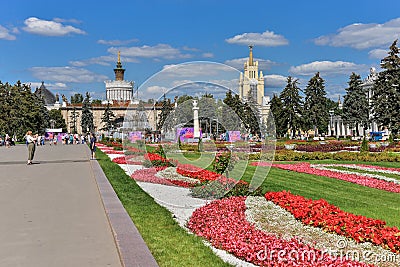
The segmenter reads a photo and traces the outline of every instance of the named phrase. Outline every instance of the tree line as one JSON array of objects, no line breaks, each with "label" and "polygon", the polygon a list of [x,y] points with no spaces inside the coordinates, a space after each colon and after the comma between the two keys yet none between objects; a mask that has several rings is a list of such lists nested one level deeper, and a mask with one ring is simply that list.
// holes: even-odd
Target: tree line
[{"label": "tree line", "polygon": [[32,92],[30,85],[22,84],[19,80],[14,86],[7,82],[3,84],[0,80],[0,135],[8,134],[20,140],[22,140],[28,130],[32,131],[39,134],[44,134],[46,128],[50,128],[50,127],[66,129],[65,121],[62,116],[60,110],[52,110],[48,111],[45,106],[43,99]]},{"label": "tree line", "polygon": [[[359,126],[362,126],[365,130],[372,121],[376,122],[381,129],[386,127],[395,135],[399,134],[400,126],[400,65],[399,50],[397,46],[397,40],[395,40],[389,49],[388,56],[382,59],[380,64],[382,71],[378,73],[378,78],[374,83],[372,89],[372,94],[370,97],[366,88],[362,86],[361,76],[353,72],[349,78],[348,85],[344,99],[342,111],[338,109],[338,104],[326,97],[325,82],[318,72],[310,79],[304,91],[300,89],[298,80],[290,76],[287,79],[287,85],[279,95],[275,94],[270,101],[271,109],[275,122],[277,136],[280,137],[288,136],[292,138],[301,133],[313,130],[316,134],[323,133],[327,133],[330,116],[335,115],[340,115],[345,123],[352,129],[354,129],[354,135],[360,136]],[[330,114],[331,111],[335,112]]]}]

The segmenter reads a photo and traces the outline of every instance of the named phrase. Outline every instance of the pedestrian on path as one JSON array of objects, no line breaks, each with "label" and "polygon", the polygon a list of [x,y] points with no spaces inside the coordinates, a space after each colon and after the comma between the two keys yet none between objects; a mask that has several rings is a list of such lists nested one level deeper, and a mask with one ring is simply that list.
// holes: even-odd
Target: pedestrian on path
[{"label": "pedestrian on path", "polygon": [[28,160],[27,165],[31,165],[34,157],[36,144],[35,144],[37,140],[37,136],[33,136],[32,133],[32,131],[28,131],[26,134],[26,139],[28,150]]},{"label": "pedestrian on path", "polygon": [[96,138],[94,133],[91,134],[90,143],[90,147],[92,155],[91,159],[95,159],[96,143]]}]

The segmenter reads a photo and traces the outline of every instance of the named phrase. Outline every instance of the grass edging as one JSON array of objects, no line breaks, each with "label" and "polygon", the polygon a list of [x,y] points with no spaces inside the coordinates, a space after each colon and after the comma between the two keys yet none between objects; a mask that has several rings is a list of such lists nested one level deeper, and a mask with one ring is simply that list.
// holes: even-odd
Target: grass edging
[{"label": "grass edging", "polygon": [[165,208],[157,204],[154,199],[139,187],[136,182],[127,175],[117,164],[113,163],[105,153],[98,151],[96,156],[102,169],[124,207],[134,223],[150,250],[160,267],[162,266],[231,266],[213,253],[211,249],[203,244],[203,239],[187,232],[173,219],[170,212]]}]

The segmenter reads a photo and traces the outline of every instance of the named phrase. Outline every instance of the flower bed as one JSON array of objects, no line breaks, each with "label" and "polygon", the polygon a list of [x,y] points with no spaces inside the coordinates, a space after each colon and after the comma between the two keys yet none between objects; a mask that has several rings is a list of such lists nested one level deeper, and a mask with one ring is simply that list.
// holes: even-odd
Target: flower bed
[{"label": "flower bed", "polygon": [[369,187],[383,190],[391,192],[400,193],[400,184],[396,184],[392,182],[388,182],[383,180],[377,179],[370,177],[353,174],[345,174],[337,172],[330,170],[321,170],[314,168],[308,163],[298,163],[296,164],[272,164],[272,167],[274,167],[282,169],[287,170],[316,175],[328,177],[332,178],[346,181],[365,186]]},{"label": "flower bed", "polygon": [[[290,240],[294,238],[300,240],[303,244],[311,246],[322,251],[331,252],[336,252],[336,255],[344,255],[349,259],[355,260],[384,267],[400,267],[395,263],[400,261],[400,255],[399,255],[381,247],[368,242],[358,243],[352,239],[341,236],[335,233],[329,233],[321,228],[303,224],[301,221],[296,219],[291,213],[270,201],[267,201],[265,197],[250,197],[246,197],[246,219],[258,229],[271,233],[278,237],[286,240]],[[386,262],[378,261],[377,257],[370,257],[370,255],[379,255],[379,259],[393,259]],[[396,256],[399,260],[396,260]]]},{"label": "flower bed", "polygon": [[124,152],[123,151],[115,150],[100,150],[103,152],[107,154],[124,154]]},{"label": "flower bed", "polygon": [[129,158],[129,156],[120,156],[122,157],[117,157],[113,159],[112,158],[112,162],[114,162],[118,164],[125,164],[138,165],[142,165],[142,162],[140,161],[134,161]]},{"label": "flower bed", "polygon": [[184,181],[168,179],[163,178],[156,176],[156,173],[160,171],[165,169],[167,167],[152,167],[154,168],[149,168],[138,170],[136,170],[133,174],[132,172],[131,178],[132,178],[137,181],[144,182],[173,186],[188,187],[192,187],[193,185],[192,183]]},{"label": "flower bed", "polygon": [[324,253],[310,246],[305,245],[294,239],[289,241],[278,238],[276,236],[257,229],[246,220],[245,209],[246,211],[245,197],[232,197],[214,201],[207,205],[196,210],[190,219],[187,224],[188,228],[196,234],[203,237],[211,242],[214,247],[221,248],[233,254],[237,257],[244,260],[260,266],[368,266],[367,264],[348,260],[344,258],[330,256],[328,253]]},{"label": "flower bed", "polygon": [[175,161],[167,159],[158,154],[152,153],[146,153],[144,156],[145,161],[144,161],[143,165],[146,167],[157,166],[167,166],[165,167],[173,166],[177,164]]},{"label": "flower bed", "polygon": [[[321,170],[325,170],[332,171],[344,174],[353,174],[365,177],[368,177],[395,183],[396,184],[400,184],[400,180],[393,178],[385,177],[387,176],[376,174],[379,173],[396,174],[396,172],[387,170],[382,170],[371,168],[364,166],[360,166],[353,164],[312,164],[311,167]],[[347,169],[360,170],[365,171],[372,172],[374,173],[365,173],[348,170],[336,169],[339,167]]]},{"label": "flower bed", "polygon": [[177,172],[182,175],[200,180],[200,182],[213,181],[219,179],[220,179],[225,176],[208,170],[203,169],[193,165],[187,164],[179,164],[177,168]]},{"label": "flower bed", "polygon": [[280,192],[269,192],[264,195],[266,199],[273,202],[293,214],[295,218],[301,220],[304,224],[322,228],[323,230],[351,238],[358,242],[370,242],[380,246],[393,252],[400,253],[400,230],[396,227],[387,227],[385,221],[368,218],[364,216],[352,214],[341,210],[337,207],[328,203],[327,201],[322,199],[318,200],[307,199],[301,196],[294,195],[289,192],[284,191]]}]

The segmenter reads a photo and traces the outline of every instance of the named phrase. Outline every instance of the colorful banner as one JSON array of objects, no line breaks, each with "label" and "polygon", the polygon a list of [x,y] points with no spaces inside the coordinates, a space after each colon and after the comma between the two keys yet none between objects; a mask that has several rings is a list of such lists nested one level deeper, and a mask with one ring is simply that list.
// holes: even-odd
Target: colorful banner
[{"label": "colorful banner", "polygon": [[[194,137],[194,128],[186,127],[184,128],[177,128],[177,132],[176,141],[177,141],[179,137],[181,141],[182,142],[186,140],[193,139]],[[200,128],[200,136],[202,136],[202,132]]]},{"label": "colorful banner", "polygon": [[129,132],[128,137],[128,139],[132,142],[136,142],[137,140],[141,140],[142,138],[142,132],[138,131],[134,132]]},{"label": "colorful banner", "polygon": [[229,141],[232,142],[240,141],[241,139],[241,135],[240,131],[228,131],[229,137]]}]

